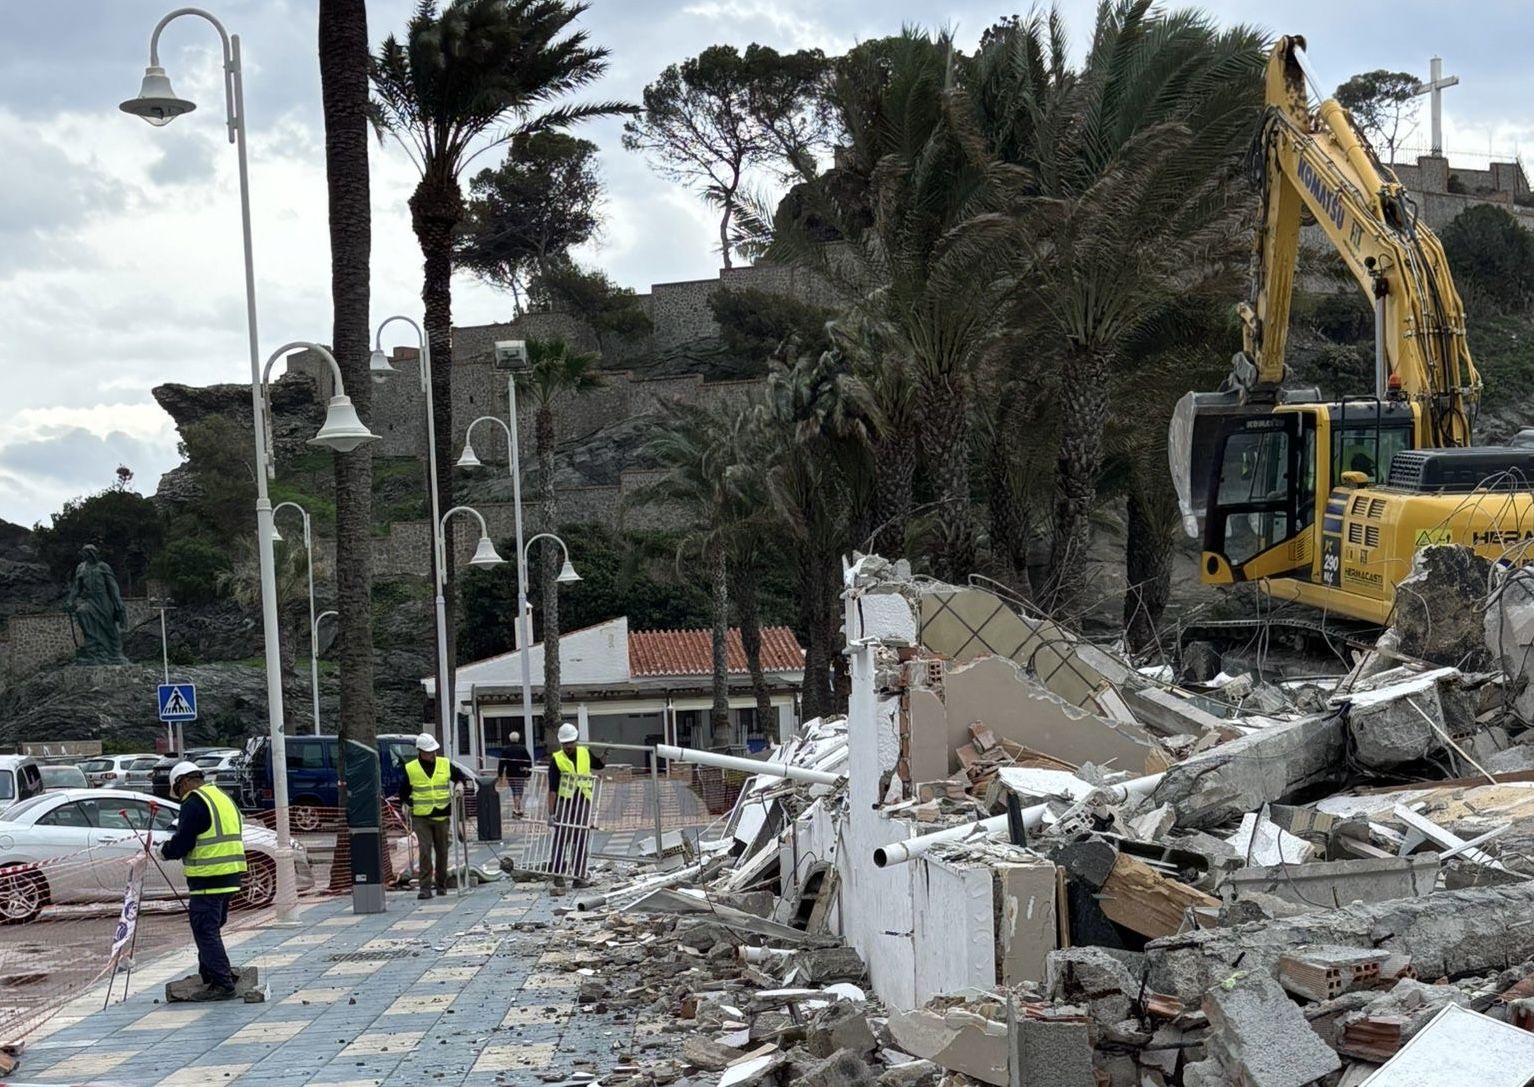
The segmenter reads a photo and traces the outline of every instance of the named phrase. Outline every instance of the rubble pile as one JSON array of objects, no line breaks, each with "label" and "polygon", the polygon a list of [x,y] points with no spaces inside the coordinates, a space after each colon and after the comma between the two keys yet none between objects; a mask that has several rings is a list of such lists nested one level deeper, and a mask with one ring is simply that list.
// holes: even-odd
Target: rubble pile
[{"label": "rubble pile", "polygon": [[1526,574],[1486,568],[1447,548],[1424,548],[1406,589],[1416,610],[1337,675],[1292,683],[1218,672],[1206,684],[1173,685],[986,591],[914,581],[905,570],[866,556],[847,572],[847,631],[853,690],[848,717],[811,722],[772,755],[686,869],[648,875],[581,904],[605,963],[581,1001],[631,1004],[662,1024],[624,1053],[614,1084],[1008,1087],[1396,1087],[1427,1082],[1525,1085],[1534,1080],[1534,731],[1534,585]]}]

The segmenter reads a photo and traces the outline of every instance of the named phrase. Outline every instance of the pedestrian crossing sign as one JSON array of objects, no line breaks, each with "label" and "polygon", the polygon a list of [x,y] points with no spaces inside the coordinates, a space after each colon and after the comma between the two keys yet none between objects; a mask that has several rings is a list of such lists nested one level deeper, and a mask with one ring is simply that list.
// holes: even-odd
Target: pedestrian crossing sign
[{"label": "pedestrian crossing sign", "polygon": [[197,718],[195,685],[190,683],[167,683],[158,685],[159,718],[162,722],[189,721]]}]

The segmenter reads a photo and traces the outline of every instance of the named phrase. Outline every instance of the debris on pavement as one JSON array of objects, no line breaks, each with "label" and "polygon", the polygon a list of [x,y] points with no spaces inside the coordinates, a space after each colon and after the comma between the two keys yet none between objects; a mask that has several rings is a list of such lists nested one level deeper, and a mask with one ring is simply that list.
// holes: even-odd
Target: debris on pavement
[{"label": "debris on pavement", "polygon": [[[865,555],[847,570],[846,610],[852,689],[848,715],[811,721],[767,755],[730,812],[679,855],[582,898],[565,918],[576,941],[602,949],[575,989],[583,1005],[624,1008],[659,1027],[628,1042],[606,1087],[858,1087],[1013,1087],[1296,1087],[1429,1082],[1417,1069],[1468,1047],[1509,1056],[1489,1071],[1431,1082],[1527,1083],[1534,1060],[1534,926],[1534,692],[1534,575],[1483,568],[1449,546],[1421,553],[1399,624],[1330,674],[1290,682],[1204,660],[1201,683],[1172,683],[1173,668],[1142,671],[999,594],[914,579],[903,566]],[[796,781],[785,768],[823,772]]]}]

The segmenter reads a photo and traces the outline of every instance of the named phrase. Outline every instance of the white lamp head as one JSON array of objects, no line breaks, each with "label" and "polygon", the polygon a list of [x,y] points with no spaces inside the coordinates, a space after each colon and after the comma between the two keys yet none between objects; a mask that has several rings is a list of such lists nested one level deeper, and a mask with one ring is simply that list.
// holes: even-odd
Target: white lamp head
[{"label": "white lamp head", "polygon": [[359,418],[349,397],[341,394],[330,398],[323,427],[307,444],[327,447],[337,452],[346,453],[369,441],[377,440],[378,436],[369,431]]},{"label": "white lamp head", "polygon": [[280,533],[277,527],[273,525],[270,535],[271,542],[275,544],[284,542],[283,538]]},{"label": "white lamp head", "polygon": [[397,372],[382,349],[375,348],[370,357],[370,371],[375,375],[392,373]]},{"label": "white lamp head", "polygon": [[480,536],[474,556],[469,561],[470,565],[478,567],[490,567],[503,564],[505,560],[498,554],[491,539],[487,536]]},{"label": "white lamp head", "polygon": [[151,65],[146,68],[139,95],[120,104],[120,108],[123,112],[140,117],[156,127],[164,126],[177,117],[190,112],[196,108],[195,103],[177,96],[172,88],[163,67]]},{"label": "white lamp head", "polygon": [[568,559],[564,562],[561,570],[555,579],[557,583],[564,584],[579,582],[581,579],[571,563]]},{"label": "white lamp head", "polygon": [[481,461],[477,457],[471,445],[466,442],[466,444],[460,457],[456,462],[456,466],[464,468],[478,468],[483,466]]}]

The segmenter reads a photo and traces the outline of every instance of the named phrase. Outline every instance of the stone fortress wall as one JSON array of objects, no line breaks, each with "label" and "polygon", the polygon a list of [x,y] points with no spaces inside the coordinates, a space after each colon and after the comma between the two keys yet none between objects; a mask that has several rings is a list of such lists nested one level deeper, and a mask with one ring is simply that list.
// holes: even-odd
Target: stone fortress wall
[{"label": "stone fortress wall", "polygon": [[[655,285],[637,300],[653,323],[652,334],[626,342],[614,336],[600,346],[591,330],[572,313],[532,312],[507,323],[454,328],[453,449],[461,449],[469,425],[480,416],[508,419],[508,375],[492,366],[495,342],[561,336],[581,350],[602,351],[601,385],[580,394],[562,396],[555,408],[555,425],[562,445],[577,441],[615,422],[650,414],[673,402],[709,407],[744,402],[764,386],[763,379],[708,381],[699,373],[652,377],[636,366],[665,352],[719,336],[708,299],[720,286],[786,294],[810,300],[825,298],[818,279],[801,270],[766,264],[725,270],[717,278]],[[375,456],[425,459],[426,426],[417,347],[396,347],[390,358],[399,373],[375,381],[369,426],[381,437]],[[660,529],[674,526],[665,509],[633,504],[636,493],[657,478],[657,472],[625,468],[614,483],[560,488],[560,521],[594,523],[611,529]],[[430,573],[430,530],[427,520],[394,522],[387,536],[374,541],[374,572],[381,576]],[[473,448],[484,465],[504,469],[509,463],[506,431],[486,421],[473,429]],[[310,352],[289,357],[288,371],[310,377],[324,397],[332,394],[330,369]],[[514,535],[514,514],[511,502],[475,502],[497,541]],[[526,482],[534,466],[533,407],[518,403],[519,450]],[[466,524],[458,527],[454,548],[460,564],[472,555],[476,539]],[[536,505],[524,496],[525,534],[541,531]]]}]

